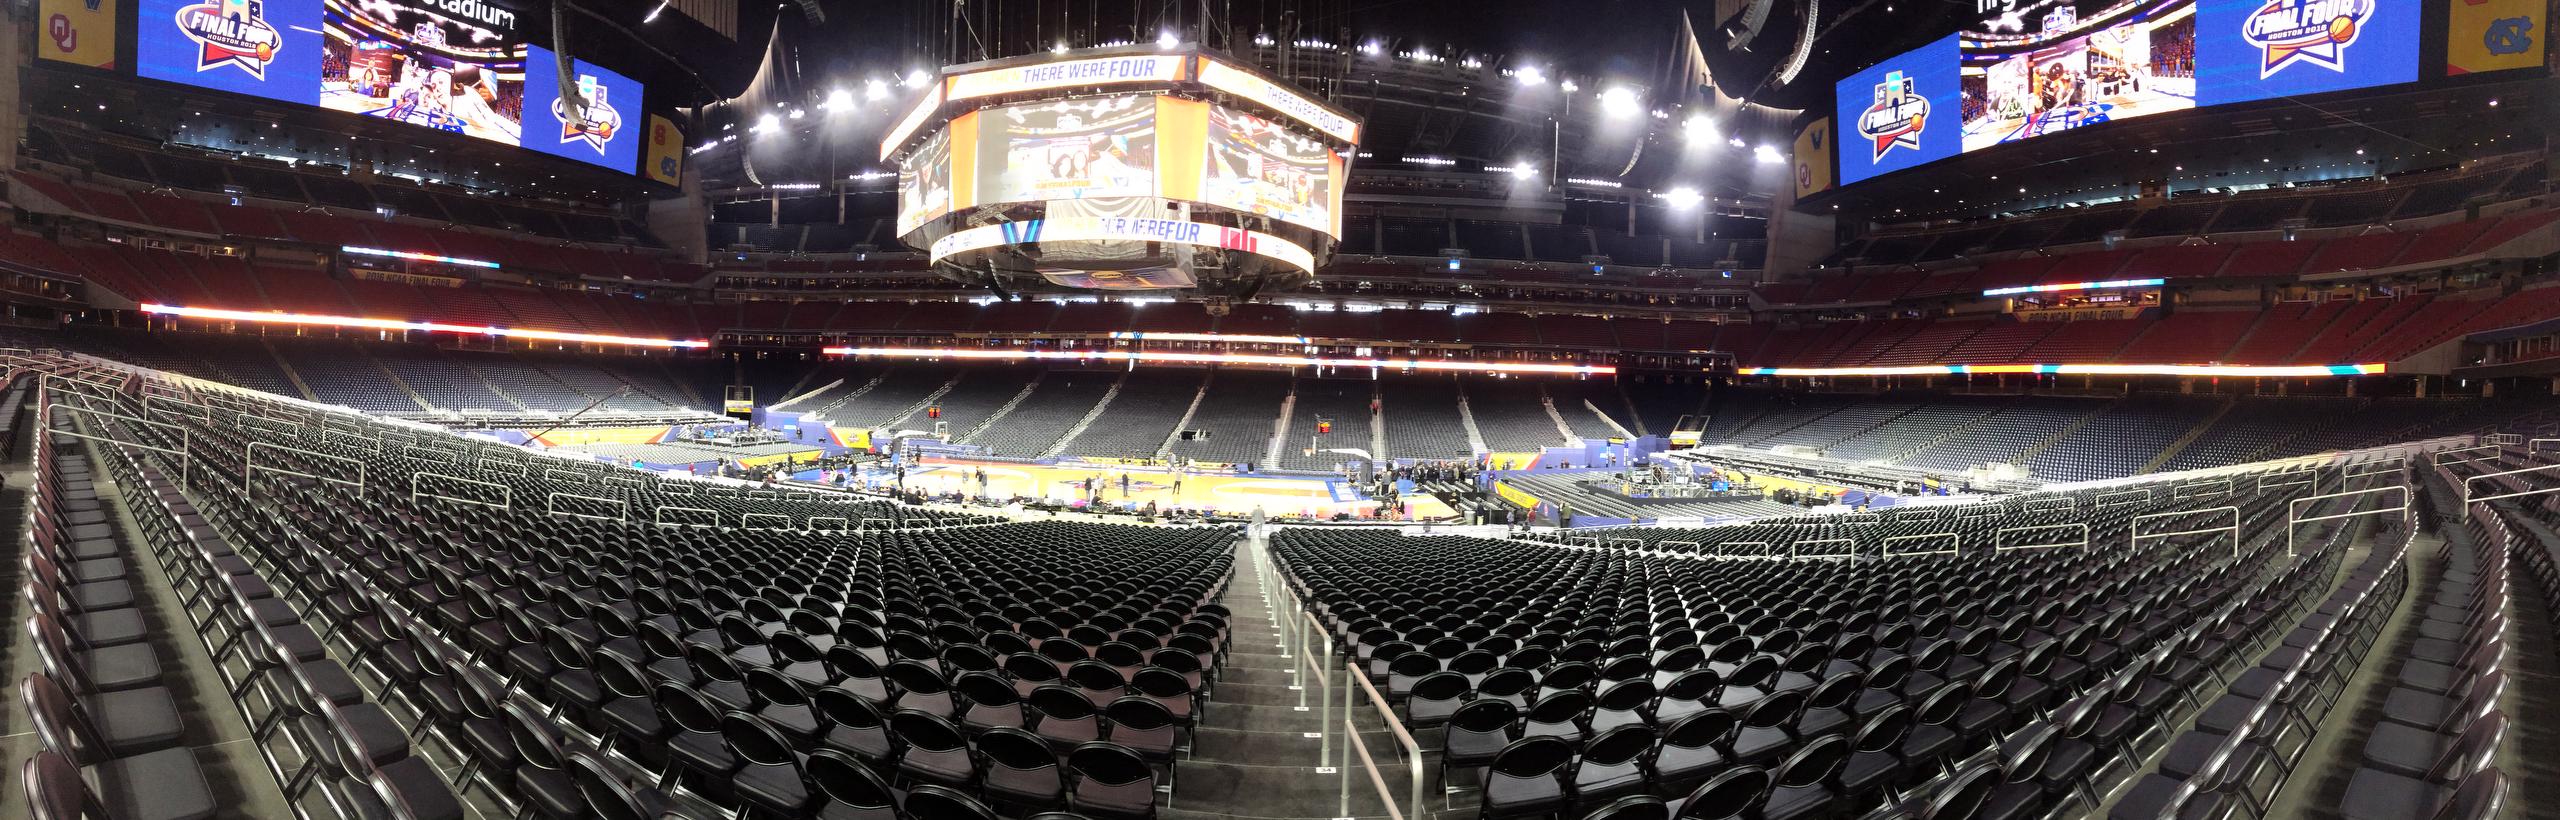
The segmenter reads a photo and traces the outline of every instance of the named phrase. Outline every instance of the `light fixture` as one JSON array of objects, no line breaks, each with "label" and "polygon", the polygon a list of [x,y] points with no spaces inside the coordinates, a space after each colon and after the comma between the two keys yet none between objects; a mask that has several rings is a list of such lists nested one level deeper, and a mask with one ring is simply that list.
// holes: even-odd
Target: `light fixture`
[{"label": "light fixture", "polygon": [[1631,89],[1621,86],[1608,88],[1600,94],[1600,102],[1604,113],[1612,117],[1621,118],[1634,116],[1641,113],[1642,107],[1635,92]]},{"label": "light fixture", "polygon": [[1717,136],[1715,127],[1711,119],[1703,113],[1692,113],[1683,122],[1682,130],[1684,138],[1692,143],[1704,143],[1713,139]]},{"label": "light fixture", "polygon": [[1535,66],[1529,66],[1517,70],[1514,75],[1516,80],[1523,86],[1536,86],[1543,85],[1547,79],[1543,72]]},{"label": "light fixture", "polygon": [[1160,49],[1170,49],[1175,47],[1179,42],[1174,33],[1168,30],[1160,33],[1155,42]]},{"label": "light fixture", "polygon": [[752,130],[758,133],[762,133],[777,130],[780,126],[780,119],[774,114],[768,113],[761,116],[757,124]]},{"label": "light fixture", "polygon": [[1374,56],[1378,55],[1382,49],[1380,45],[1375,41],[1367,41],[1358,46],[1357,49],[1362,55]]},{"label": "light fixture", "polygon": [[659,4],[643,17],[643,24],[651,23],[660,16],[661,13],[667,9],[670,4],[671,0],[662,0]]},{"label": "light fixture", "polygon": [[847,89],[838,88],[830,91],[823,107],[824,110],[835,111],[840,111],[852,106],[853,100],[851,93]]},{"label": "light fixture", "polygon": [[1754,157],[1757,162],[1765,164],[1773,164],[1785,162],[1783,155],[1772,145],[1763,144],[1754,148]]},{"label": "light fixture", "polygon": [[890,94],[888,82],[876,78],[867,82],[866,95],[868,99],[876,101],[888,98]]},{"label": "light fixture", "polygon": [[914,87],[923,85],[930,81],[931,77],[924,69],[913,69],[903,77],[904,84],[909,87]]},{"label": "light fixture", "polygon": [[1068,48],[1065,42],[1061,41],[1054,44],[1051,49],[1052,54],[1063,54],[1067,52]]},{"label": "light fixture", "polygon": [[1684,186],[1672,188],[1655,196],[1678,210],[1686,210],[1696,208],[1704,202],[1705,196],[1695,188]]}]

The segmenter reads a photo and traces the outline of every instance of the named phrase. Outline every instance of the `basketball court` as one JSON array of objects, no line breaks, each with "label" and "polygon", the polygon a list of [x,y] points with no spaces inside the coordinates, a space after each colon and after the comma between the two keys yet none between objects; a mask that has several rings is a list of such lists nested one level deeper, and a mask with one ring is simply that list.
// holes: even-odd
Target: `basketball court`
[{"label": "basketball court", "polygon": [[[1082,494],[1077,482],[1090,479],[1100,483],[1104,503],[1143,505],[1151,501],[1162,507],[1206,508],[1243,516],[1259,508],[1271,515],[1296,514],[1330,515],[1339,511],[1365,516],[1374,511],[1377,503],[1341,479],[1187,474],[1179,478],[1164,468],[1058,467],[1012,463],[987,463],[933,459],[908,471],[907,486],[933,492],[977,493],[974,472],[983,468],[988,478],[986,493],[1000,498],[1021,495],[1070,500]],[[1403,498],[1415,518],[1438,518],[1456,514],[1435,497],[1419,493]],[[1130,489],[1124,497],[1118,478],[1127,475]]]}]

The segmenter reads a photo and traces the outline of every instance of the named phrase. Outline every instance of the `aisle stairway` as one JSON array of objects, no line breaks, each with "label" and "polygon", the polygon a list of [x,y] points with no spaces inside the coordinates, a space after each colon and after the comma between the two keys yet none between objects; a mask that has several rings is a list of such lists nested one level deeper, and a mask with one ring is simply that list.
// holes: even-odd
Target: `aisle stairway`
[{"label": "aisle stairway", "polygon": [[[1387,816],[1363,769],[1340,766],[1343,742],[1337,731],[1314,737],[1329,715],[1337,727],[1341,720],[1341,690],[1335,689],[1329,711],[1318,688],[1294,689],[1302,673],[1291,669],[1297,658],[1284,651],[1272,602],[1279,579],[1271,577],[1266,588],[1259,540],[1239,543],[1235,574],[1221,602],[1231,610],[1232,644],[1196,734],[1192,754],[1177,763],[1177,797],[1159,813],[1166,820],[1221,818],[1367,818]],[[1372,708],[1362,702],[1357,709],[1376,730],[1364,737],[1390,784],[1401,790],[1408,781],[1395,756],[1396,743],[1384,730]],[[1330,761],[1323,761],[1325,744],[1331,745]],[[1330,676],[1338,687],[1344,680],[1338,672]],[[1345,798],[1345,774],[1352,778]],[[1335,764],[1324,772],[1319,761]],[[1192,809],[1214,805],[1226,810]]]}]

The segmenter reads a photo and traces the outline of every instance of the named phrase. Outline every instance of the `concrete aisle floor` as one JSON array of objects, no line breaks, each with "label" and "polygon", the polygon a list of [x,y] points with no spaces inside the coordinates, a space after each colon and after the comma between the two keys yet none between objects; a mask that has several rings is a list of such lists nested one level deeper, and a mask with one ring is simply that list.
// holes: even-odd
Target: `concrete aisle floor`
[{"label": "concrete aisle floor", "polygon": [[[1332,689],[1330,705],[1321,686],[1297,689],[1299,677],[1315,677],[1283,647],[1279,618],[1299,616],[1274,607],[1278,578],[1266,578],[1262,568],[1263,542],[1250,539],[1239,544],[1235,574],[1221,602],[1230,609],[1231,647],[1196,735],[1192,755],[1178,761],[1174,796],[1160,814],[1168,820],[1229,817],[1277,820],[1302,818],[1387,817],[1385,807],[1359,766],[1342,766],[1341,689]],[[1363,702],[1365,740],[1383,768],[1382,774],[1401,797],[1410,780],[1395,758],[1396,742]],[[1338,669],[1328,676],[1337,687],[1345,681]]]}]

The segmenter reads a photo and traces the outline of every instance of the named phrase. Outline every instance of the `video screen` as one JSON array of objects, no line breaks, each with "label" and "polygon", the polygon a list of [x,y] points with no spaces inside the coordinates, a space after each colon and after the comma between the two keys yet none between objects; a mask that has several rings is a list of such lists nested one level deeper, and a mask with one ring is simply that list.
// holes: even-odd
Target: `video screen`
[{"label": "video screen", "polygon": [[[509,4],[476,0],[139,0],[136,68],[140,76],[367,116],[529,149],[630,173],[637,171],[640,136],[624,125],[640,116],[646,91],[638,82],[590,63],[573,60],[565,78],[550,50],[526,44],[520,14]],[[564,83],[583,104],[567,105]]]},{"label": "video screen", "polygon": [[1144,197],[1156,194],[1156,106],[1153,96],[1109,96],[1008,106],[982,111],[978,134],[977,202],[983,204],[1093,198]]},{"label": "video screen", "polygon": [[2157,19],[2136,19],[2059,40],[2030,40],[1995,45],[1968,40],[1963,51],[1962,83],[1965,151],[2111,121],[2192,108],[2195,104],[2195,13],[2191,6],[2170,7]]},{"label": "video screen", "polygon": [[[572,60],[567,75],[563,76],[555,53],[536,45],[528,49],[522,99],[525,103],[521,145],[527,149],[631,173],[637,166],[641,138],[633,128],[626,128],[626,117],[636,117],[643,103],[643,87],[636,81],[582,60]],[[583,108],[573,110],[563,89],[574,89]]]},{"label": "video screen", "polygon": [[922,224],[948,213],[952,206],[952,186],[949,130],[943,130],[932,135],[906,159],[900,168],[898,187],[899,206],[895,233],[903,236]]},{"label": "video screen", "polygon": [[1222,107],[1210,107],[1200,200],[1242,212],[1259,214],[1331,234],[1333,230],[1331,166],[1335,159],[1331,151],[1315,140],[1296,135],[1276,123],[1244,112]]},{"label": "video screen", "polygon": [[325,108],[416,125],[511,145],[522,144],[526,74],[525,46],[489,37],[487,30],[459,23],[426,8],[389,3],[325,0],[326,41],[320,80],[320,105]]},{"label": "video screen", "polygon": [[142,77],[308,105],[318,104],[323,36],[319,0],[140,0],[137,13],[137,71]]},{"label": "video screen", "polygon": [[1843,185],[1956,155],[1962,148],[1958,38],[1951,35],[1930,45],[1891,57],[1838,83],[1835,88],[1839,179]]},{"label": "video screen", "polygon": [[2210,105],[2258,100],[2415,81],[2418,75],[2423,6],[2419,0],[2197,0],[2199,27],[2199,104]]},{"label": "video screen", "polygon": [[[2422,25],[2420,0],[2063,0],[1986,16],[1976,29],[1886,59],[1836,85],[1837,172],[1842,185],[1954,155],[2093,125],[2208,106],[2416,81]],[[1955,144],[1943,143],[1942,111],[1958,110]]]}]

